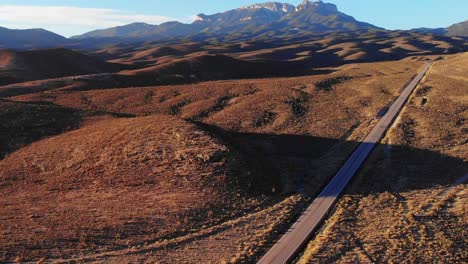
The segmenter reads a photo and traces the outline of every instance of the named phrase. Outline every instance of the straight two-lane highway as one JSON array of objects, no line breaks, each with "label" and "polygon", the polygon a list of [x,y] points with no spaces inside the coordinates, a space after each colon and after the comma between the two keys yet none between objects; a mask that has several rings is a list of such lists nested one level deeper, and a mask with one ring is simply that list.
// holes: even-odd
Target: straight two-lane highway
[{"label": "straight two-lane highway", "polygon": [[260,259],[259,264],[283,264],[291,261],[308,240],[313,232],[317,230],[321,223],[335,204],[347,185],[366,159],[375,146],[384,136],[386,132],[396,119],[405,104],[416,87],[428,71],[433,63],[431,62],[426,65],[423,69],[403,91],[396,101],[392,105],[386,113],[370,133],[355,151],[339,171],[324,189],[300,217],[292,226],[268,252]]}]

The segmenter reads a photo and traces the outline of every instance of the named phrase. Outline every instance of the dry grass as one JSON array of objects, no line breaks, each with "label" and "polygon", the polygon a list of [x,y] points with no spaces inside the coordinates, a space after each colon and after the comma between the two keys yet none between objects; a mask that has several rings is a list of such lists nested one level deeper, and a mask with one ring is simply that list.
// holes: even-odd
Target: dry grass
[{"label": "dry grass", "polygon": [[[383,145],[377,148],[363,170],[346,193],[322,231],[311,241],[299,263],[434,263],[463,263],[468,257],[466,250],[468,221],[466,211],[467,197],[465,184],[456,181],[467,173],[468,146],[466,139],[468,128],[466,121],[468,113],[468,83],[465,78],[468,74],[467,54],[459,54],[438,62],[431,70],[412,98],[401,116],[397,125],[392,129],[384,140],[388,145]],[[427,101],[422,103],[423,96]]]},{"label": "dry grass", "polygon": [[[4,259],[20,258],[37,260],[41,256],[88,262],[132,262],[159,261],[165,263],[178,262],[253,262],[302,207],[305,199],[300,196],[286,194],[296,191],[302,181],[306,193],[315,193],[337,169],[376,121],[376,114],[398,95],[405,82],[419,70],[424,63],[417,60],[347,65],[337,68],[330,74],[301,77],[207,82],[189,85],[83,91],[55,90],[12,98],[21,101],[43,101],[86,111],[100,111],[140,116],[134,119],[112,119],[85,124],[81,129],[35,143],[12,154],[0,164],[2,175],[3,216],[0,222],[4,231],[0,246]],[[273,195],[256,195],[250,188],[276,177],[281,180],[283,198]],[[208,134],[178,118],[196,120],[222,131]],[[337,78],[343,81],[321,89],[321,85]],[[219,150],[226,155],[220,162],[213,158]]]},{"label": "dry grass", "polygon": [[[134,114],[140,116],[156,114],[168,114],[199,121],[225,130],[242,134],[251,133],[265,135],[248,141],[257,149],[245,151],[260,164],[259,172],[265,174],[264,178],[275,178],[282,182],[280,189],[286,192],[297,190],[292,181],[307,174],[307,189],[313,194],[333,172],[353,149],[354,143],[337,144],[347,139],[351,141],[362,139],[375,120],[376,114],[398,95],[401,88],[419,69],[424,63],[416,60],[365,64],[352,64],[336,68],[332,74],[301,77],[208,82],[191,85],[168,86],[72,92],[59,90],[37,94],[15,97],[15,100],[50,101],[60,105],[87,110]],[[287,144],[287,135],[300,136],[312,150],[305,155],[300,153],[300,144]],[[337,78],[341,81],[332,85],[327,91],[317,88]],[[282,139],[274,142],[266,135],[282,135]],[[271,152],[272,146],[278,149],[274,156]],[[245,141],[247,137],[242,137],[241,141]]]},{"label": "dry grass", "polygon": [[1,215],[0,256],[2,261],[10,261],[18,257],[23,260],[37,260],[42,257],[51,258],[59,257],[64,258],[96,252],[116,250],[181,236],[234,217],[239,213],[251,211],[263,203],[263,199],[252,197],[239,188],[243,179],[242,162],[226,147],[191,125],[170,117],[154,116],[145,118],[106,120],[88,125],[83,128],[35,143],[10,155],[0,163]]},{"label": "dry grass", "polygon": [[[83,109],[142,115],[161,114],[174,114],[185,118],[198,120],[233,131],[284,134],[305,134],[330,138],[340,138],[346,135],[353,126],[358,125],[365,120],[371,120],[377,112],[397,95],[404,84],[418,70],[422,63],[418,61],[401,61],[367,64],[352,64],[336,68],[333,74],[302,77],[208,82],[190,85],[169,86],[88,91],[84,92],[56,91],[16,97],[15,100],[30,100],[51,101],[60,105]],[[332,91],[322,91],[315,86],[327,79],[348,76],[352,78],[336,85]],[[273,114],[268,123],[261,126],[255,125],[266,111]],[[302,112],[298,117],[290,102],[297,100]]]}]

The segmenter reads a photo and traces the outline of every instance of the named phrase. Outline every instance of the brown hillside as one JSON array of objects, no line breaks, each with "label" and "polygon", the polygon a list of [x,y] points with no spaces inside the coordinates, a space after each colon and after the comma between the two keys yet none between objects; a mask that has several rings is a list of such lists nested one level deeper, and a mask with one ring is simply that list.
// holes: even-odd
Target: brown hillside
[{"label": "brown hillside", "polygon": [[11,261],[18,257],[22,260],[37,260],[45,256],[49,259],[78,256],[84,253],[116,250],[126,247],[139,247],[145,243],[181,236],[198,229],[234,217],[237,213],[253,209],[262,200],[250,199],[239,189],[242,175],[239,169],[247,169],[229,149],[199,130],[195,126],[171,117],[154,116],[145,118],[105,120],[65,134],[37,142],[10,155],[0,163],[1,212],[0,235],[1,262]]},{"label": "brown hillside", "polygon": [[20,51],[14,51],[0,50],[0,85],[10,84],[9,83],[33,80],[55,78],[59,77],[100,73],[117,71],[121,68],[115,64],[110,64],[88,56],[66,49],[52,49],[48,50]]},{"label": "brown hillside", "polygon": [[26,103],[22,103],[0,100],[0,160],[7,154],[28,144],[44,137],[59,134],[65,131],[78,127],[82,120],[82,115],[81,111],[71,109],[58,106],[43,104],[45,105]]},{"label": "brown hillside", "polygon": [[[282,158],[283,153],[263,161],[256,160],[258,164],[266,163],[263,167],[276,169],[262,173],[273,179],[288,177],[284,175],[300,175],[309,170],[313,159],[323,154],[322,150],[330,148],[338,141],[351,137],[358,138],[362,137],[367,129],[374,123],[379,112],[392,101],[404,85],[422,66],[423,62],[416,60],[367,64],[352,64],[336,68],[332,74],[287,78],[261,79],[207,82],[191,85],[167,86],[86,91],[63,91],[59,90],[36,94],[14,97],[15,100],[36,101],[48,101],[60,105],[84,110],[131,114],[141,116],[156,114],[162,114],[178,116],[230,131],[242,133],[254,133],[280,135],[307,135],[328,139],[314,149],[316,153],[309,153],[304,157],[300,157],[297,162],[308,164],[298,166],[295,162],[294,152],[284,154],[290,158]],[[308,189],[312,192],[321,186],[321,182],[326,176],[311,171]],[[261,146],[258,154],[247,151],[247,155],[268,155],[268,139],[265,139],[267,147]],[[276,189],[287,192],[294,188],[288,185],[290,180],[285,180]],[[336,161],[344,157],[340,156]]]},{"label": "brown hillside", "polygon": [[156,78],[181,78],[193,81],[198,80],[211,80],[241,78],[248,78],[265,76],[269,75],[273,76],[278,74],[271,65],[266,63],[245,61],[232,58],[228,56],[220,55],[196,55],[192,57],[170,60],[163,62],[151,67],[134,70],[124,71],[120,74],[129,75],[137,75],[143,77],[147,75],[153,76]]},{"label": "brown hillside", "polygon": [[[206,82],[190,85],[166,86],[86,91],[55,91],[15,97],[15,100],[49,101],[61,105],[74,108],[141,115],[158,114],[168,114],[196,120],[221,127],[228,130],[247,132],[271,132],[289,134],[302,134],[309,133],[313,135],[335,138],[345,135],[361,116],[372,119],[378,111],[396,96],[405,83],[415,74],[423,62],[415,60],[395,62],[388,62],[369,64],[352,64],[332,69],[330,74],[299,77]],[[342,80],[335,85],[322,89],[317,88],[316,84],[335,79]],[[266,113],[271,113],[270,118],[265,117]]]},{"label": "brown hillside", "polygon": [[[338,66],[345,63],[360,62],[369,62],[385,60],[397,60],[410,56],[460,52],[468,49],[467,43],[465,39],[415,33],[415,32],[395,31],[391,32],[362,32],[331,34],[321,37],[313,37],[297,40],[285,38],[281,39],[273,39],[263,42],[209,44],[205,43],[195,44],[155,44],[147,43],[143,45],[127,45],[121,48],[115,48],[110,52],[108,48],[96,52],[97,55],[111,53],[114,57],[113,62],[135,65],[145,68],[154,66],[184,57],[188,59],[193,58],[197,53],[220,54],[243,60],[258,61],[267,61],[274,63],[292,61],[301,61],[302,67]],[[357,53],[362,55],[351,56]],[[297,71],[298,68],[289,70]]]},{"label": "brown hillside", "polygon": [[[4,68],[3,75],[0,71],[0,85],[32,79],[42,79],[54,76],[85,74],[80,66],[92,72],[113,72],[120,68],[123,72],[112,74],[103,79],[90,76],[82,77],[80,81],[72,84],[65,80],[60,85],[55,79],[49,89],[46,80],[42,84],[20,83],[7,87],[0,87],[0,97],[11,96],[40,91],[60,88],[76,90],[86,90],[193,83],[210,80],[270,77],[299,76],[321,73],[320,67],[336,67],[344,64],[383,61],[394,61],[413,56],[422,56],[457,53],[468,50],[468,43],[465,38],[430,35],[411,32],[395,31],[393,32],[362,32],[329,34],[323,37],[311,37],[299,40],[289,39],[234,43],[159,43],[120,44],[90,53],[91,57],[76,59],[67,59],[67,61],[85,61],[76,65],[68,65],[61,62],[54,62],[53,58],[61,58],[56,53],[72,51],[58,50],[51,54],[50,50],[34,51],[36,60],[49,63],[52,57],[52,69],[37,62],[30,62],[26,65],[36,65],[32,71]],[[105,60],[113,65],[118,64],[118,67],[95,69],[95,65],[102,65],[102,62],[92,62],[92,68],[86,60]],[[3,58],[4,64],[12,61],[7,53]],[[21,64],[21,60],[14,60],[15,64],[10,65]]]}]

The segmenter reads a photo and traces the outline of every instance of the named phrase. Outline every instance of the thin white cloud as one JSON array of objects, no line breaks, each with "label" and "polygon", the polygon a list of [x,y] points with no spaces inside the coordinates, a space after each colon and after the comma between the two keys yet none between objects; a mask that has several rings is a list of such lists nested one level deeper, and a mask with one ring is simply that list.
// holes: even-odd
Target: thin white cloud
[{"label": "thin white cloud", "polygon": [[69,36],[70,35],[84,32],[93,29],[105,28],[127,24],[135,22],[143,22],[151,24],[160,24],[164,22],[177,20],[178,19],[165,16],[155,15],[145,15],[125,11],[110,9],[90,8],[86,8],[66,6],[35,6],[13,5],[0,5],[0,26],[14,25],[18,28],[28,28],[32,27],[36,28],[40,27],[48,29],[54,29],[59,31],[58,33]]}]

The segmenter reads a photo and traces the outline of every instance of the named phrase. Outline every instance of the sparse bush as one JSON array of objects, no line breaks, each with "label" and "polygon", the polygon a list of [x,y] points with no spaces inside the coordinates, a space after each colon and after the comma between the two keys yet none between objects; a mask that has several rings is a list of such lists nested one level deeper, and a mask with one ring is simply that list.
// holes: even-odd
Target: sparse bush
[{"label": "sparse bush", "polygon": [[230,95],[226,95],[218,99],[213,106],[206,110],[202,112],[198,115],[198,118],[205,118],[209,116],[212,113],[218,112],[224,109],[226,106],[229,100],[233,98],[235,96]]},{"label": "sparse bush", "polygon": [[300,95],[302,96],[296,97],[290,97],[288,101],[285,102],[291,107],[291,108],[293,115],[297,118],[303,117],[306,114],[307,110],[306,106],[305,105],[309,100],[309,95],[305,93],[304,93]]},{"label": "sparse bush", "polygon": [[348,76],[338,76],[340,77],[336,77],[323,80],[316,83],[315,82],[316,90],[318,91],[322,91],[329,92],[333,90],[335,86],[344,82],[352,79],[352,77]]},{"label": "sparse bush", "polygon": [[416,96],[424,96],[428,94],[432,89],[434,87],[426,85],[416,91]]},{"label": "sparse bush", "polygon": [[264,111],[263,113],[254,120],[252,125],[256,128],[264,126],[269,124],[274,121],[275,117],[276,119],[277,114],[270,111]]},{"label": "sparse bush", "polygon": [[191,103],[191,100],[186,100],[188,101],[185,101],[178,103],[174,105],[169,108],[169,114],[172,115],[176,115],[180,114],[180,109],[190,103]]},{"label": "sparse bush", "polygon": [[154,97],[154,93],[153,91],[149,91],[145,93],[144,98],[144,102],[146,103],[150,103],[152,100],[153,95]]},{"label": "sparse bush", "polygon": [[388,88],[382,85],[383,86],[379,86],[379,88],[378,88],[381,93],[385,95],[389,95],[391,94],[388,89]]},{"label": "sparse bush", "polygon": [[412,145],[413,142],[416,136],[415,127],[417,125],[415,120],[414,122],[413,118],[408,120],[404,121],[400,126],[402,130],[403,134],[403,139],[406,145]]}]

